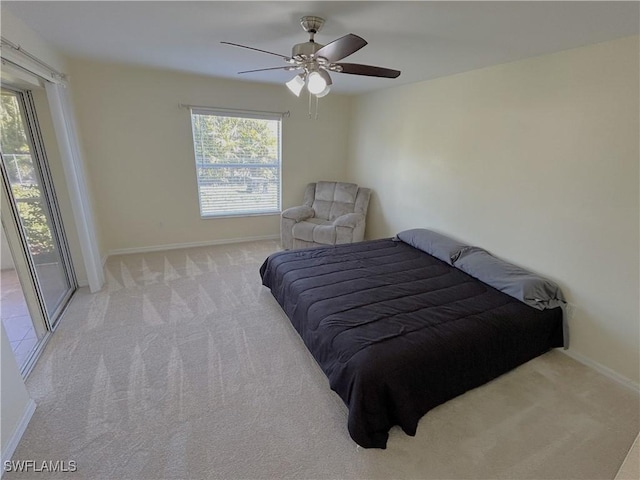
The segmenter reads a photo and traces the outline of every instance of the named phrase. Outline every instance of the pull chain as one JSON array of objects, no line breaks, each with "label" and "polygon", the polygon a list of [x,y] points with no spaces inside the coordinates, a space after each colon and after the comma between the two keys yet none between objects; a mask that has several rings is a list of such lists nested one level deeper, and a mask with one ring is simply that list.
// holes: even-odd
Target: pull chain
[{"label": "pull chain", "polygon": [[312,101],[312,97],[314,97],[315,96],[310,93],[309,94],[309,108],[308,113],[309,119],[315,118],[313,119],[317,120],[318,118],[318,113],[319,99],[316,95],[315,97],[315,115],[314,115],[312,107],[313,106]]}]

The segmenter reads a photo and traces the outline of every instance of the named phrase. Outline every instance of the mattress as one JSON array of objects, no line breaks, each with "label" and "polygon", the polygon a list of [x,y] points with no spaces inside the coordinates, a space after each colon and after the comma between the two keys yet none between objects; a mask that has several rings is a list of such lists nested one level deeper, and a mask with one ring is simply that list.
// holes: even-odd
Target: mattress
[{"label": "mattress", "polygon": [[537,310],[436,258],[401,241],[384,239],[345,245],[279,252],[268,257],[260,269],[263,284],[269,288],[299,334],[302,340],[328,378],[330,386],[348,406],[348,430],[353,440],[363,447],[385,448],[390,427],[398,424],[407,435],[414,435],[420,418],[431,409],[464,392],[481,385],[563,343],[561,308]]}]

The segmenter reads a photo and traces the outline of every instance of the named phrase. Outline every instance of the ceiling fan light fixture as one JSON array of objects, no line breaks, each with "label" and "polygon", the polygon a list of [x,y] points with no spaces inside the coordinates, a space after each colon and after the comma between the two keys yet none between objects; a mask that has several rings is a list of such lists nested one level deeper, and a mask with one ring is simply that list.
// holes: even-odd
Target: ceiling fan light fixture
[{"label": "ceiling fan light fixture", "polygon": [[287,88],[294,94],[299,97],[302,90],[305,84],[305,80],[302,74],[298,74],[286,83]]},{"label": "ceiling fan light fixture", "polygon": [[327,85],[325,89],[321,92],[317,94],[316,95],[317,98],[321,98],[325,96],[329,93],[331,89],[329,85]]},{"label": "ceiling fan light fixture", "polygon": [[330,77],[326,71],[322,70],[316,70],[318,71],[313,71],[309,74],[307,82],[307,87],[310,93],[317,95],[321,93],[332,83]]},{"label": "ceiling fan light fixture", "polygon": [[285,83],[288,89],[298,98],[306,85],[309,95],[310,117],[311,113],[312,97],[316,96],[316,119],[318,99],[327,95],[331,91],[332,80],[330,76],[330,72],[364,76],[386,78],[397,78],[401,71],[375,66],[351,63],[338,63],[367,45],[366,40],[352,33],[343,36],[325,45],[315,42],[314,37],[324,25],[324,19],[316,16],[303,16],[301,20],[301,26],[309,35],[309,40],[305,42],[294,44],[290,56],[288,56],[249,46],[225,41],[221,43],[279,57],[286,62],[286,66],[262,68],[237,72],[243,74],[267,71],[280,70],[288,71],[297,70],[301,72]]}]

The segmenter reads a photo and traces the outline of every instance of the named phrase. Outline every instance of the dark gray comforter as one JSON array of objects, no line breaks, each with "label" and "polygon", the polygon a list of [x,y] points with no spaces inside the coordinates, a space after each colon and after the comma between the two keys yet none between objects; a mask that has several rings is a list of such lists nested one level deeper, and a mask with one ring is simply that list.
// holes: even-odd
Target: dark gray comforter
[{"label": "dark gray comforter", "polygon": [[353,440],[363,447],[385,448],[389,429],[398,424],[408,435],[414,435],[420,418],[432,408],[470,389],[474,388],[555,347],[562,346],[562,309],[537,310],[489,286],[453,267],[400,241],[384,239],[347,245],[275,253],[266,260],[260,270],[264,285],[269,287],[329,380],[331,387],[343,400],[349,408],[348,429]]}]

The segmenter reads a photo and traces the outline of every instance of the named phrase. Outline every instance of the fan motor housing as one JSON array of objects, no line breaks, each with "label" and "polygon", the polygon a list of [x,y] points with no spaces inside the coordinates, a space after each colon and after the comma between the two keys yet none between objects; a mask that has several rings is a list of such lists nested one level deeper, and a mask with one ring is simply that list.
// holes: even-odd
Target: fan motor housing
[{"label": "fan motor housing", "polygon": [[293,46],[292,51],[292,58],[300,57],[309,59],[319,50],[325,45],[314,42],[310,42],[300,43]]}]

